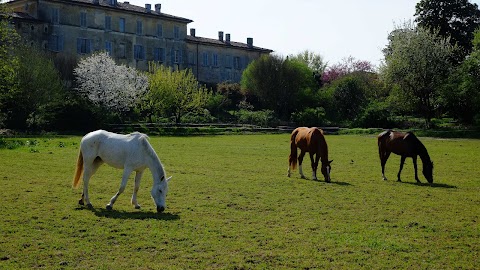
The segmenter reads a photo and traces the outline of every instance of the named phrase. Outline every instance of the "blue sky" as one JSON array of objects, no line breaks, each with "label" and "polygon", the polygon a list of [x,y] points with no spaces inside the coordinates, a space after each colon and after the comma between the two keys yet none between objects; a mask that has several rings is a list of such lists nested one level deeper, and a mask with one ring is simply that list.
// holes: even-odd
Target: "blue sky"
[{"label": "blue sky", "polygon": [[[188,24],[188,28],[195,28],[197,36],[216,38],[219,30],[231,34],[232,40],[246,43],[247,37],[253,37],[254,45],[274,50],[278,54],[284,55],[295,54],[306,49],[321,55],[332,65],[351,55],[358,60],[367,60],[378,66],[383,58],[381,50],[386,46],[388,34],[396,27],[413,18],[416,3],[420,0],[294,0],[290,1],[278,0],[245,0],[241,1],[223,0],[158,0],[130,0],[131,4],[143,6],[147,3],[154,4],[158,3],[162,4],[162,12],[188,18],[195,22]],[[480,5],[480,0],[470,1]]]}]

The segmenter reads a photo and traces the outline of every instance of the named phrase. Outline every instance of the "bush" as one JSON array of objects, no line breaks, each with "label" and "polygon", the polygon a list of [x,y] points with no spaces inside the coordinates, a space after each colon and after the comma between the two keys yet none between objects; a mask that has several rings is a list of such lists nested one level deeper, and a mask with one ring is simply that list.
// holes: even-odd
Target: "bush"
[{"label": "bush", "polygon": [[310,126],[308,127],[316,126],[316,127],[328,125],[329,123],[326,117],[325,109],[322,107],[319,107],[315,108],[307,108],[301,112],[297,112],[292,114],[292,121],[294,121],[297,125],[302,126]]},{"label": "bush", "polygon": [[391,113],[389,109],[387,104],[382,102],[371,102],[367,107],[355,120],[352,125],[355,127],[374,128],[388,128],[394,126],[394,121],[390,117]]},{"label": "bush", "polygon": [[265,127],[273,126],[274,125],[278,122],[274,115],[274,111],[270,110],[255,111],[251,111],[242,109],[237,112],[238,122],[242,124],[248,124],[260,126]]}]

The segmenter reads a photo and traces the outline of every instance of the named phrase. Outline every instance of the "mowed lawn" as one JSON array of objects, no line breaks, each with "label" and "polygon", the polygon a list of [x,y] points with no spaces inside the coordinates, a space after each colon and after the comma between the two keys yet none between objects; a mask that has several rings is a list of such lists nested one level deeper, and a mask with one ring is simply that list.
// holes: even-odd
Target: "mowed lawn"
[{"label": "mowed lawn", "polygon": [[[434,186],[415,183],[411,158],[407,159],[402,176],[403,182],[396,181],[400,158],[392,154],[386,166],[387,181],[382,180],[375,136],[326,135],[332,165],[332,183],[300,179],[296,170],[291,178],[286,178],[289,149],[289,134],[182,137],[151,137],[150,141],[164,165],[168,176],[172,175],[165,214],[157,214],[150,193],[152,178],[149,172],[144,175],[138,199],[143,208],[137,211],[129,204],[134,182],[131,176],[126,192],[119,197],[112,212],[105,210],[105,206],[118,189],[122,172],[107,166],[101,167],[90,183],[90,195],[94,210],[77,205],[82,189],[72,189],[71,185],[80,137],[36,138],[23,139],[16,149],[0,149],[0,184],[1,198],[0,239],[0,269],[7,269],[261,269],[323,269],[327,268],[420,269],[480,269],[480,185],[479,140],[420,138],[427,148],[434,163]],[[305,176],[311,177],[310,162],[307,155],[304,166]],[[422,164],[419,158],[419,178],[426,183],[421,171]]]}]

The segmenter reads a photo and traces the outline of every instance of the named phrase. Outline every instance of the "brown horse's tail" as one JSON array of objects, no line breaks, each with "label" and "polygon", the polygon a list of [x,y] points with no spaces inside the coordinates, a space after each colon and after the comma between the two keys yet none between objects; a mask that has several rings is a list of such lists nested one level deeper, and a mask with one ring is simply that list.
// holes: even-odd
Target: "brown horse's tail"
[{"label": "brown horse's tail", "polygon": [[289,156],[289,166],[293,169],[291,170],[295,170],[297,165],[297,147],[295,142],[296,136],[298,133],[298,131],[296,130],[292,133],[291,138],[291,152]]},{"label": "brown horse's tail", "polygon": [[80,178],[82,174],[83,168],[83,155],[80,149],[78,156],[76,167],[76,169],[73,181],[73,187],[77,189],[80,183]]}]

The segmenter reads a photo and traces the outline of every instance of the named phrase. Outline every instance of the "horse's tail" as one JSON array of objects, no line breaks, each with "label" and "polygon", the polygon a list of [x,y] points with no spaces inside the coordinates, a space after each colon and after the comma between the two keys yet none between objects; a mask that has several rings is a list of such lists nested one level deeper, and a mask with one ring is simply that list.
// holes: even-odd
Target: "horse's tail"
[{"label": "horse's tail", "polygon": [[295,170],[297,165],[297,147],[295,141],[297,133],[298,135],[298,130],[294,130],[294,131],[291,135],[291,142],[290,140],[291,148],[291,152],[289,156],[289,166],[293,169],[291,170]]},{"label": "horse's tail", "polygon": [[80,183],[80,178],[82,174],[83,170],[83,155],[81,150],[80,149],[78,156],[76,167],[76,169],[73,181],[73,187],[77,189]]}]

